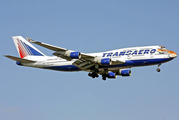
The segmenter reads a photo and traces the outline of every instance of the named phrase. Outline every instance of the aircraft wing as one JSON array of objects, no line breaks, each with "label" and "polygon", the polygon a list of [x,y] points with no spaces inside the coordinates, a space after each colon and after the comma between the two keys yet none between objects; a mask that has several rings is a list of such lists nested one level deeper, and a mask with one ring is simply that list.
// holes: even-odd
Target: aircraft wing
[{"label": "aircraft wing", "polygon": [[[94,56],[79,52],[74,51],[59,47],[55,46],[40,42],[30,39],[32,38],[27,38],[29,42],[36,44],[51,50],[56,51],[52,54],[59,57],[60,57],[69,61],[73,59],[79,59],[77,60],[72,64],[74,65],[83,70],[84,70],[88,69],[96,64],[100,64],[99,63],[103,58],[104,60],[104,58],[97,56],[99,57]],[[119,60],[111,59],[112,66],[113,65],[126,63],[125,62],[124,60]],[[77,56],[78,54],[78,57],[72,58],[73,54]]]},{"label": "aircraft wing", "polygon": [[[55,51],[57,52],[53,53],[53,55],[61,57],[68,60],[71,59],[63,54],[68,51],[72,52],[76,52],[74,51],[63,48],[55,46],[48,44],[33,40],[33,39],[27,37],[28,41],[30,42],[41,46],[51,50]],[[88,55],[83,53],[79,53],[81,54],[81,58],[84,59],[88,59],[89,60],[95,58],[94,56]]]},{"label": "aircraft wing", "polygon": [[36,61],[25,59],[23,59],[21,58],[8,55],[3,55],[6,57],[15,61],[21,62],[24,63],[32,63],[36,62]]},{"label": "aircraft wing", "polygon": [[41,46],[54,51],[67,51],[68,49],[63,48],[51,45],[37,41],[34,40],[28,37],[27,36],[27,40],[30,42]]}]

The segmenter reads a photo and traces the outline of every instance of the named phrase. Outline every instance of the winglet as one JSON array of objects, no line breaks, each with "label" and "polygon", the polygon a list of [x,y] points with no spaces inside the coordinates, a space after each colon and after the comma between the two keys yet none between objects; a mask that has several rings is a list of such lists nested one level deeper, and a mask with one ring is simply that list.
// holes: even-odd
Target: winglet
[{"label": "winglet", "polygon": [[28,37],[25,38],[31,43],[42,43],[37,41],[36,41]]},{"label": "winglet", "polygon": [[36,42],[34,40],[28,37],[25,38],[30,42]]}]

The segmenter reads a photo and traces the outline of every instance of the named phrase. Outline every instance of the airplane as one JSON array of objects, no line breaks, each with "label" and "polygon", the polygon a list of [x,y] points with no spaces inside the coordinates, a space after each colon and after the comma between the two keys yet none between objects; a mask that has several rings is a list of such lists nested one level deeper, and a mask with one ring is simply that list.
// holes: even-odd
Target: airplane
[{"label": "airplane", "polygon": [[[100,74],[101,75],[103,80],[106,80],[106,78],[115,78],[118,76],[130,76],[131,74],[131,68],[133,67],[137,67],[154,65],[158,65],[157,72],[160,72],[160,65],[164,63],[172,60],[177,57],[176,53],[164,47],[159,45],[153,46],[133,47],[113,50],[105,52],[93,53],[88,53],[88,54],[59,47],[48,44],[42,42],[36,41],[32,39],[27,37],[26,40],[21,36],[13,36],[12,38],[17,49],[19,56],[20,57],[16,57],[8,55],[3,55],[6,57],[11,59],[15,61],[17,65],[38,68],[53,70],[70,72],[77,71],[84,71],[88,72],[88,76],[92,77],[93,78],[98,78]],[[44,54],[31,44],[32,43],[33,43],[51,50],[54,51],[53,56],[47,56]]]}]

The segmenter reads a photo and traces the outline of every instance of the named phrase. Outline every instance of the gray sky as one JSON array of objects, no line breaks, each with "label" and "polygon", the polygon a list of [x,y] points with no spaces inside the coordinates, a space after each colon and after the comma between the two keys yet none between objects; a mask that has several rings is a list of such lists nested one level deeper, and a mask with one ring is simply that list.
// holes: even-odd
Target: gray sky
[{"label": "gray sky", "polygon": [[[144,67],[136,68],[132,68],[132,76],[128,77],[122,77],[118,76],[117,79],[104,81],[101,78],[95,79],[88,77],[86,72],[78,72],[68,73],[39,69],[17,66],[14,62],[2,56],[7,54],[10,55],[19,56],[12,40],[12,36],[20,35],[24,37],[30,37],[37,40],[57,46],[87,53],[105,51],[128,47],[156,45],[162,45],[174,51],[179,54],[178,44],[179,46],[179,2],[176,0],[171,1],[167,0],[160,1],[152,0],[148,1],[140,0],[123,1],[117,0],[80,0],[50,1],[42,0],[38,1],[34,0],[27,1],[21,0],[6,0],[1,2],[0,7],[0,29],[1,27],[0,36],[1,41],[0,48],[0,56],[1,62],[0,73],[0,119],[3,120],[102,120],[178,120],[179,118],[179,74],[178,70],[179,66],[178,58],[162,65],[160,74],[156,72],[157,66]],[[50,55],[54,52],[38,46],[35,46],[46,55]]]}]

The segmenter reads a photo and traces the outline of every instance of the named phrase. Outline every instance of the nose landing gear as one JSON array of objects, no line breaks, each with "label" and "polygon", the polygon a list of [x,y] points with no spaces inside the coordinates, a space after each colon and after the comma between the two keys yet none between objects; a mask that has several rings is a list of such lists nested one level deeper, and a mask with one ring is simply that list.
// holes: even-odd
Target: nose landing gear
[{"label": "nose landing gear", "polygon": [[156,70],[158,72],[162,71],[160,69],[161,62],[160,64],[159,62],[158,67]]},{"label": "nose landing gear", "polygon": [[157,68],[156,71],[159,72],[161,71],[160,68]]}]

